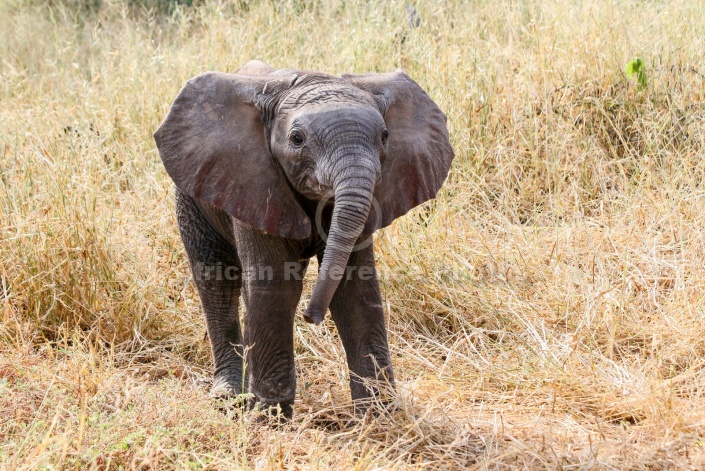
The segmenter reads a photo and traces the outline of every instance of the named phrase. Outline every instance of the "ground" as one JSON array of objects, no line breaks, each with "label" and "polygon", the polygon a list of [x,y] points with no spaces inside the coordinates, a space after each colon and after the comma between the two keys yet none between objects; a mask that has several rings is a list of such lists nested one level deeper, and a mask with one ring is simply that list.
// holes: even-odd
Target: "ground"
[{"label": "ground", "polygon": [[[703,469],[705,465],[705,187],[705,43],[705,10],[698,1],[433,1],[403,2],[330,1],[6,0],[0,3],[0,464],[7,469]],[[232,71],[253,57],[280,67],[315,69],[331,73],[406,70],[446,112],[456,159],[439,198],[379,232],[375,241],[398,389],[394,411],[378,417],[353,417],[344,354],[331,320],[315,327],[298,318],[295,331],[298,377],[295,419],[278,429],[208,398],[211,361],[201,310],[178,234],[173,207],[173,187],[160,162],[152,136],[184,81],[206,70]],[[642,59],[642,83],[626,69]],[[310,269],[301,312],[316,278]]]}]

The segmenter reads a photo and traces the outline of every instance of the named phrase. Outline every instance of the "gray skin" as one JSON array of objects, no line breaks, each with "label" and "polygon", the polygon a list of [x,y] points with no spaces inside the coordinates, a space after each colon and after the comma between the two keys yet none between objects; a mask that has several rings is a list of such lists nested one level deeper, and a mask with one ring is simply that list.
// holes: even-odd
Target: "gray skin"
[{"label": "gray skin", "polygon": [[[176,187],[176,208],[179,227],[202,303],[215,365],[212,395],[223,398],[249,391],[264,406],[279,406],[286,417],[291,415],[296,383],[294,363],[293,332],[295,313],[302,291],[302,273],[293,263],[305,268],[310,257],[317,256],[319,263],[318,279],[303,317],[309,322],[321,323],[329,307],[347,355],[351,392],[358,411],[366,410],[372,398],[393,390],[394,380],[371,241],[372,233],[418,205],[434,197],[447,175],[453,156],[443,114],[423,90],[404,73],[330,76],[316,72],[274,69],[260,61],[251,61],[234,74],[206,73],[187,81],[155,136],[161,158]],[[244,303],[244,332],[241,328],[238,313],[240,296]]]}]

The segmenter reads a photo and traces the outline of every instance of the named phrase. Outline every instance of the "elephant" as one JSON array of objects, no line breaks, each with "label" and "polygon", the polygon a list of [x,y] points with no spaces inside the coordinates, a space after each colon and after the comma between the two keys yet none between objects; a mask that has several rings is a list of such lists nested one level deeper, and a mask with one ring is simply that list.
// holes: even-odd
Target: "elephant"
[{"label": "elephant", "polygon": [[[345,350],[350,376],[350,389],[355,412],[364,412],[387,391],[393,394],[394,380],[377,271],[373,253],[372,234],[415,207],[435,197],[446,178],[454,155],[446,125],[447,117],[421,87],[404,72],[328,75],[321,72],[274,68],[260,61],[251,61],[232,73],[206,72],[187,81],[154,136],[165,170],[174,182],[178,226],[204,312],[214,365],[211,395],[220,398],[250,396],[250,403],[291,418],[296,389],[293,336],[295,316],[302,292],[302,276],[310,258],[315,255],[319,263],[318,277],[303,316],[305,320],[319,325],[329,309]],[[244,305],[243,327],[239,320],[240,297]]]}]

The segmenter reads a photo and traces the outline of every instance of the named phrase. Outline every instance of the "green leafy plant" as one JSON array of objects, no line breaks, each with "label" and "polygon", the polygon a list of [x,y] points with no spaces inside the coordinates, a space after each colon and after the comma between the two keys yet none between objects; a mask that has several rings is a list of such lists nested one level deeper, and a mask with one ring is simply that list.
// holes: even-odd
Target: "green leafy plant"
[{"label": "green leafy plant", "polygon": [[629,78],[637,77],[637,80],[640,87],[646,87],[647,83],[647,79],[646,70],[643,60],[638,57],[633,60],[628,62],[626,68],[626,73]]}]

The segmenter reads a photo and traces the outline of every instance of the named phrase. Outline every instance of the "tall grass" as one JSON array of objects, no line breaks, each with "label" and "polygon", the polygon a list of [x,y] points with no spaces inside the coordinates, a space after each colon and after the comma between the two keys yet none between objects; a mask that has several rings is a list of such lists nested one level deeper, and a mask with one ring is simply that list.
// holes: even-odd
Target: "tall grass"
[{"label": "tall grass", "polygon": [[[134,468],[353,469],[700,468],[705,466],[705,232],[705,100],[705,11],[699,2],[584,1],[417,2],[420,27],[411,27],[404,2],[328,1],[157,2],[12,0],[0,4],[0,460],[8,468]],[[162,166],[151,137],[185,80],[205,70],[232,71],[253,57],[280,67],[315,69],[330,73],[407,70],[447,113],[456,159],[443,191],[427,209],[413,212],[379,233],[376,243],[399,393],[398,409],[383,418],[352,418],[344,355],[332,321],[318,328],[296,321],[298,388],[294,423],[283,429],[268,428],[220,408],[207,398],[210,358],[200,307],[175,224],[172,185]],[[644,89],[624,74],[626,64],[637,56],[645,60],[648,82]]]}]

